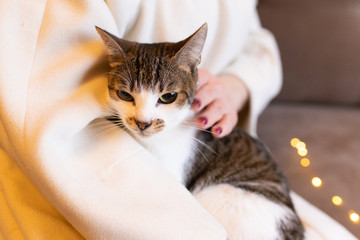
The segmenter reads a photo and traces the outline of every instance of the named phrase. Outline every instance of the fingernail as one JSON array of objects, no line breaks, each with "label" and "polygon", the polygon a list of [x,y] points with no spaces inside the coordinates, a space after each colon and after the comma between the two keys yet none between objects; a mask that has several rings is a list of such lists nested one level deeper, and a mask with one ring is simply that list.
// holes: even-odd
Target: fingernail
[{"label": "fingernail", "polygon": [[222,131],[222,128],[221,127],[217,127],[215,130],[217,134],[217,135],[221,135]]},{"label": "fingernail", "polygon": [[196,99],[195,98],[193,102],[193,106],[196,106],[194,107],[200,108],[201,104],[200,100]]},{"label": "fingernail", "polygon": [[201,123],[201,124],[205,126],[208,122],[207,118],[204,117],[200,117],[198,118]]}]

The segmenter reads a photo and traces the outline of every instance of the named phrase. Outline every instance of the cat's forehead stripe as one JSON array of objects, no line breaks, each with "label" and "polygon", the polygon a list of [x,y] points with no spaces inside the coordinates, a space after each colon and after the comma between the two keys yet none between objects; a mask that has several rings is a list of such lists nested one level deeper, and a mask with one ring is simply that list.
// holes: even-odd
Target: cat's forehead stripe
[{"label": "cat's forehead stripe", "polygon": [[137,88],[140,88],[140,83],[139,79],[141,78],[140,73],[141,75],[141,60],[140,53],[141,55],[140,49],[140,45],[137,45],[136,50],[136,56],[137,56],[135,61],[136,75],[137,81],[138,85],[137,83]]},{"label": "cat's forehead stripe", "polygon": [[157,84],[160,83],[160,89],[163,90],[164,86],[164,82],[165,80],[161,73],[163,66],[163,59],[165,46],[163,44],[159,44],[156,46],[152,46],[145,44],[138,44],[134,50],[135,55],[134,64],[136,69],[135,74],[137,88],[144,87],[154,89]]},{"label": "cat's forehead stripe", "polygon": [[[157,64],[155,75],[156,80],[157,79],[160,79],[160,72],[162,63],[162,59],[164,51],[164,47],[165,46],[161,45],[157,52],[158,53]],[[160,81],[160,90],[162,85],[161,82],[163,81]]]}]

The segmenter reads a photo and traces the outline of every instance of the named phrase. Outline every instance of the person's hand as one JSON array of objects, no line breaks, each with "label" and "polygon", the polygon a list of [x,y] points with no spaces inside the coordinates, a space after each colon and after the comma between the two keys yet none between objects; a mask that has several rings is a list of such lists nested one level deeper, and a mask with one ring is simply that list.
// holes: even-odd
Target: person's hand
[{"label": "person's hand", "polygon": [[238,117],[238,112],[243,108],[249,97],[249,93],[247,88],[241,80],[232,75],[223,75],[215,76],[203,69],[199,69],[198,73],[199,75],[198,86],[192,108],[197,113],[196,122],[197,126],[202,129],[207,129],[211,127],[211,131],[214,136],[219,138],[225,136],[230,133],[237,123]]}]

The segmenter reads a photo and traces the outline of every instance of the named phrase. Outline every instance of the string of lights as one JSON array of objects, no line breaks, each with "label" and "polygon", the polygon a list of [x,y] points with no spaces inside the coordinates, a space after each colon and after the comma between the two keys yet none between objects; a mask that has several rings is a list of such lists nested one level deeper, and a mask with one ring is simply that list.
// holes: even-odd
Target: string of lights
[{"label": "string of lights", "polygon": [[[306,159],[306,157],[308,153],[305,142],[304,142],[297,138],[294,138],[290,140],[290,145],[297,150],[298,155],[301,157],[300,164],[302,167],[306,168],[310,166],[311,162],[307,157]],[[359,224],[360,220],[360,216],[357,212],[353,210],[349,210],[348,212],[348,216],[351,222],[355,224]],[[312,187],[319,188],[323,185],[323,180],[319,177],[318,176],[314,176],[311,180]],[[344,200],[339,196],[338,195],[334,195],[333,197],[332,195],[331,201],[335,206],[339,206],[343,205]]]}]

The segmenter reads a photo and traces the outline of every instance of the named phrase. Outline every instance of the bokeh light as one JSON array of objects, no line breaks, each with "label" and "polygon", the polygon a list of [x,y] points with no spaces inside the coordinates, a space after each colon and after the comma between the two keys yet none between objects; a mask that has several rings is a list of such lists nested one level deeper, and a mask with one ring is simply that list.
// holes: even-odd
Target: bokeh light
[{"label": "bokeh light", "polygon": [[299,141],[296,145],[296,147],[298,150],[302,150],[306,149],[306,144],[305,143],[300,141],[300,143]]},{"label": "bokeh light", "polygon": [[332,203],[337,206],[338,206],[342,205],[343,201],[341,197],[337,196],[333,196],[332,199]]},{"label": "bokeh light", "polygon": [[308,167],[310,164],[310,160],[307,158],[303,158],[300,160],[300,164],[304,167]]},{"label": "bokeh light", "polygon": [[291,146],[295,148],[296,148],[296,145],[301,141],[297,138],[292,138],[290,142]]},{"label": "bokeh light", "polygon": [[302,157],[305,157],[307,155],[308,151],[307,149],[302,149],[298,150],[298,155]]},{"label": "bokeh light", "polygon": [[313,180],[311,181],[313,186],[316,187],[320,187],[322,185],[322,181],[319,177],[315,177],[311,179]]},{"label": "bokeh light", "polygon": [[355,223],[359,223],[360,219],[360,217],[356,212],[352,211],[349,212],[349,217],[351,221]]}]

